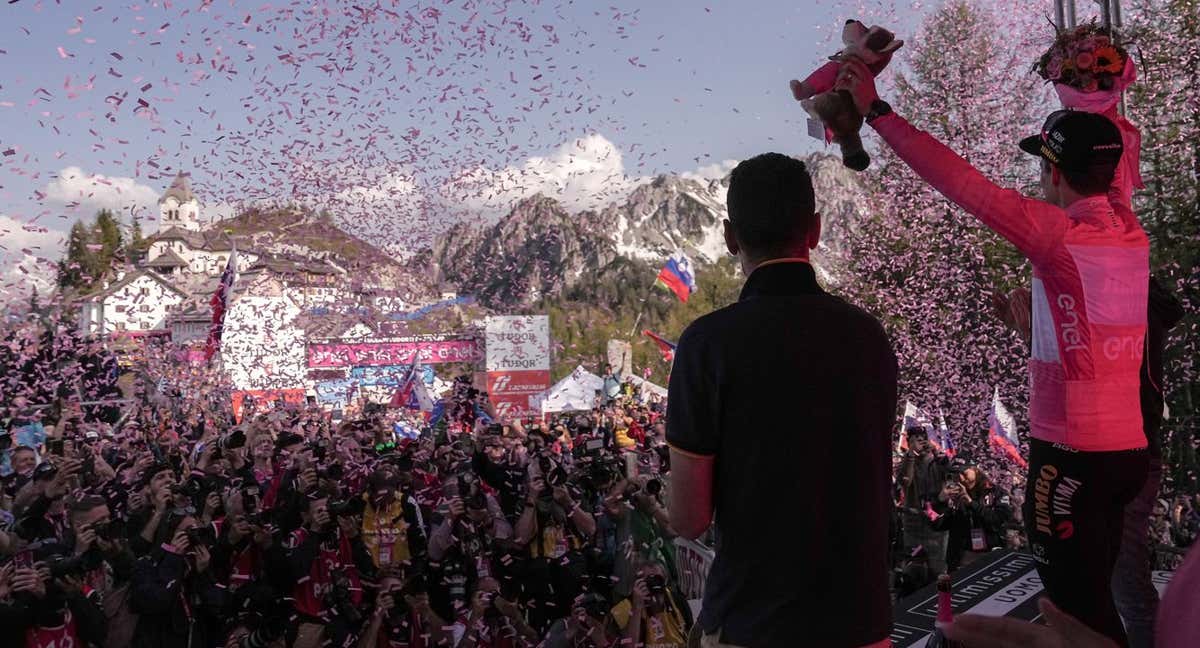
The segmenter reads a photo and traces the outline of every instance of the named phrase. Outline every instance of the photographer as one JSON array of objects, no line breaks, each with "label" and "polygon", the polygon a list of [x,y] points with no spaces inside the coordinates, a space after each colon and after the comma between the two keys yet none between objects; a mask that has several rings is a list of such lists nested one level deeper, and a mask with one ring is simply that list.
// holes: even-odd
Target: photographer
[{"label": "photographer", "polygon": [[307,505],[302,514],[303,526],[290,534],[283,546],[290,574],[290,582],[294,583],[293,596],[299,624],[293,645],[302,648],[316,648],[325,639],[333,639],[336,646],[363,620],[359,608],[363,600],[362,577],[374,575],[375,567],[361,536],[359,522],[349,501],[331,506],[325,493],[314,491],[306,496]]},{"label": "photographer", "polygon": [[469,610],[457,620],[452,629],[455,648],[514,648],[533,645],[538,641],[539,635],[524,619],[517,604],[502,597],[500,593],[500,583],[495,578],[485,577],[476,582],[471,594]]},{"label": "photographer", "polygon": [[676,536],[670,525],[669,514],[660,501],[664,489],[661,480],[640,474],[632,480],[618,478],[612,484],[603,500],[603,508],[607,522],[613,529],[615,549],[612,562],[613,588],[618,595],[629,596],[632,592],[635,567],[632,560],[635,554],[649,554],[662,564],[673,565],[675,559],[673,540]]},{"label": "photographer", "polygon": [[612,609],[612,614],[626,641],[649,648],[684,648],[693,621],[690,609],[685,599],[668,586],[666,570],[658,563],[648,560],[639,569],[631,597],[621,601]]},{"label": "photographer", "polygon": [[423,577],[411,576],[407,582],[396,572],[390,572],[382,578],[371,617],[358,642],[358,648],[425,648],[429,646],[444,646],[453,644],[447,625],[431,608]]},{"label": "photographer", "polygon": [[429,539],[429,558],[435,561],[441,560],[451,548],[456,548],[475,562],[477,577],[489,576],[492,569],[492,561],[495,545],[513,540],[514,528],[504,519],[497,502],[480,488],[472,473],[468,473],[453,482],[453,494],[447,502],[447,512],[442,522],[434,530]]},{"label": "photographer", "polygon": [[931,523],[935,530],[948,532],[946,559],[948,572],[952,573],[960,567],[974,561],[980,555],[1003,546],[1005,525],[1012,520],[1012,508],[1008,496],[998,492],[988,477],[978,467],[973,466],[957,471],[953,471],[943,487],[933,508],[938,517]]},{"label": "photographer", "polygon": [[587,577],[587,558],[583,550],[596,531],[595,519],[580,507],[567,485],[567,474],[561,466],[540,466],[538,462],[529,462],[529,485],[524,509],[516,526],[517,537],[515,545],[528,548],[523,581],[526,587],[524,601],[529,606],[530,618],[535,628],[543,629],[564,610],[582,589]]},{"label": "photographer", "polygon": [[216,584],[211,571],[211,546],[216,542],[212,526],[202,526],[194,516],[174,509],[166,516],[155,533],[156,545],[150,554],[139,559],[134,568],[132,591],[132,609],[139,615],[131,646],[138,648],[179,648],[210,646],[216,642],[223,624],[221,616],[228,602],[228,591]]},{"label": "photographer", "polygon": [[907,548],[924,547],[929,557],[930,566],[938,573],[946,572],[946,534],[931,527],[925,509],[937,501],[948,474],[949,460],[938,452],[937,448],[929,442],[927,429],[912,426],[906,430],[909,450],[904,456],[899,469],[898,479],[903,489],[904,507],[902,512],[903,534]]},{"label": "photographer", "polygon": [[218,543],[212,552],[213,569],[218,581],[228,586],[232,593],[246,586],[260,585],[256,581],[263,573],[266,552],[273,544],[271,529],[262,512],[257,509],[257,484],[252,483],[250,487],[230,488],[225,491],[223,507],[226,514],[217,524]]},{"label": "photographer", "polygon": [[106,630],[105,617],[98,605],[96,595],[82,583],[78,571],[73,567],[65,568],[53,553],[39,552],[51,561],[19,566],[19,562],[32,558],[35,552],[31,552],[21,561],[12,561],[0,568],[0,627],[4,628],[5,639],[25,648],[55,648],[63,646],[105,647]]},{"label": "photographer", "polygon": [[566,618],[558,620],[549,630],[542,648],[611,648],[618,644],[620,634],[616,630],[607,599],[595,594],[584,594],[574,601]]},{"label": "photographer", "polygon": [[70,554],[80,567],[80,582],[93,592],[108,621],[106,646],[128,645],[138,622],[131,609],[131,584],[135,561],[134,557],[126,545],[124,524],[113,519],[107,501],[96,495],[86,495],[70,503],[69,520],[73,533]]},{"label": "photographer", "polygon": [[[135,487],[137,491],[128,502],[130,509],[128,516],[130,537],[130,547],[135,556],[147,556],[155,549],[154,540],[170,509],[176,507],[176,477],[173,469],[168,463],[153,461],[144,468]],[[185,500],[178,506],[188,506]]]},{"label": "photographer", "polygon": [[406,456],[398,456],[392,462],[379,465],[367,478],[366,506],[362,514],[362,530],[363,542],[375,565],[382,569],[394,564],[403,564],[426,553],[426,543],[423,518],[418,502],[404,489],[411,488],[412,460]]}]

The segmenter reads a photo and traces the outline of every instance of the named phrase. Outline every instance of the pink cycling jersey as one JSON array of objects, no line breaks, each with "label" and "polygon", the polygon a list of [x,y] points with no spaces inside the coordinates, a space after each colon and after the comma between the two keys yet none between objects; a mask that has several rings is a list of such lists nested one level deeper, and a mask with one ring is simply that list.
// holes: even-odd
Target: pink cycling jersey
[{"label": "pink cycling jersey", "polygon": [[943,144],[894,113],[874,119],[871,125],[909,166],[938,191],[1012,243],[1031,261],[1033,267],[1032,350],[1029,362],[1031,437],[1083,451],[1114,451],[1146,447],[1139,398],[1139,374],[1145,334],[1149,271],[1149,243],[1133,212],[1129,200],[1133,181],[1127,169],[1120,168],[1109,195],[1085,198],[1064,209],[997,186]]}]

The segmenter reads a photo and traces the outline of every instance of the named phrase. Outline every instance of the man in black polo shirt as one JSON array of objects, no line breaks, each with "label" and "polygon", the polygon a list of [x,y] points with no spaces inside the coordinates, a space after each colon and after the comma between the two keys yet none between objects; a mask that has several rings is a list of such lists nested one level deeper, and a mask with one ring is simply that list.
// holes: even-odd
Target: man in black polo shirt
[{"label": "man in black polo shirt", "polygon": [[891,479],[891,429],[896,416],[896,360],[882,327],[872,316],[819,288],[808,256],[819,240],[820,226],[811,179],[802,162],[773,152],[740,163],[731,176],[725,236],[729,251],[738,257],[747,280],[737,303],[696,320],[681,336],[671,377],[667,421],[672,471],[671,524],[681,534],[692,539],[702,534],[716,515],[717,555],[709,574],[699,624],[702,647],[886,646],[892,621],[887,582],[888,531]]}]

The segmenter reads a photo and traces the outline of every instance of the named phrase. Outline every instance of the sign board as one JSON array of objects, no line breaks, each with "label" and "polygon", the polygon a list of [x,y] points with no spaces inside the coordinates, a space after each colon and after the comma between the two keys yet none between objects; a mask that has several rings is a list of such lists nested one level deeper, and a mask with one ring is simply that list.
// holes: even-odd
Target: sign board
[{"label": "sign board", "polygon": [[461,338],[442,336],[426,336],[417,338],[372,339],[348,341],[313,341],[308,343],[306,349],[307,365],[310,369],[361,366],[407,365],[412,363],[415,353],[422,364],[434,364],[464,362],[473,363],[479,359],[478,342],[472,338]]},{"label": "sign board", "polygon": [[675,542],[676,571],[679,579],[680,593],[690,600],[702,600],[706,580],[715,557],[714,550],[694,541],[676,537]]},{"label": "sign board", "polygon": [[237,390],[232,392],[232,404],[236,422],[241,423],[244,411],[243,404],[249,396],[252,406],[250,411],[256,414],[270,411],[279,400],[291,405],[303,405],[306,401],[305,389],[267,389],[265,390]]},{"label": "sign board", "polygon": [[[406,378],[412,365],[381,365],[379,366],[355,367],[350,370],[349,377],[357,381],[361,386],[385,386],[398,388],[402,380]],[[428,365],[418,365],[417,374],[426,385],[433,385],[434,373],[432,367]]]},{"label": "sign board", "polygon": [[324,403],[340,403],[344,404],[348,402],[351,396],[357,388],[357,384],[354,380],[344,378],[318,382],[314,383],[313,387],[318,401]]},{"label": "sign board", "polygon": [[628,341],[620,340],[608,340],[606,349],[607,363],[612,366],[618,375],[623,377],[633,375],[632,346]]},{"label": "sign board", "polygon": [[549,318],[543,315],[530,316],[500,316],[488,317],[485,324],[485,366],[487,373],[487,392],[500,420],[538,416],[530,399],[550,388],[550,355]]},{"label": "sign board", "polygon": [[538,315],[536,316],[497,316],[487,317],[485,325],[486,371],[522,371],[539,370],[550,371],[549,316]]},{"label": "sign board", "polygon": [[[1042,593],[1042,583],[1036,569],[1036,561],[1033,555],[1008,551],[996,551],[957,571],[953,576],[952,607],[955,615],[969,613],[993,616],[1004,616],[1032,622],[1040,618],[1037,602]],[[891,640],[894,648],[924,648],[933,631],[937,613],[937,599],[936,586],[932,584],[895,605]],[[1170,580],[1172,572],[1154,572],[1151,578],[1162,594]]]}]

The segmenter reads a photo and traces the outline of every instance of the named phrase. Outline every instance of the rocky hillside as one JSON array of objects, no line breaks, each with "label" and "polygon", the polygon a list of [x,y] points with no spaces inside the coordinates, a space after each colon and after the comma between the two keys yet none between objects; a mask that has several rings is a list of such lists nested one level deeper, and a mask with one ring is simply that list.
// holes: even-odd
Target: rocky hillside
[{"label": "rocky hillside", "polygon": [[[440,283],[477,297],[482,304],[495,309],[527,307],[543,299],[596,283],[598,278],[616,275],[627,281],[629,266],[650,271],[676,250],[684,250],[699,266],[712,265],[726,255],[722,232],[728,177],[706,182],[664,174],[636,188],[623,202],[613,204],[597,212],[568,213],[556,200],[540,195],[523,200],[509,214],[494,224],[483,226],[460,224],[437,238],[431,250],[414,258],[409,266],[414,274],[431,273]],[[865,192],[857,177],[832,156],[819,154],[806,157],[824,222],[824,242],[821,252],[827,256],[836,252],[847,228],[852,226],[864,202]],[[818,266],[832,267],[818,255]],[[833,280],[828,271],[823,278]]]},{"label": "rocky hillside", "polygon": [[414,275],[411,269],[398,262],[389,254],[338,227],[329,215],[298,209],[251,209],[236,216],[219,222],[219,229],[236,238],[244,248],[286,259],[298,259],[328,261],[343,269],[358,282],[377,285],[409,295],[416,301],[435,296],[436,287],[428,276]]}]

